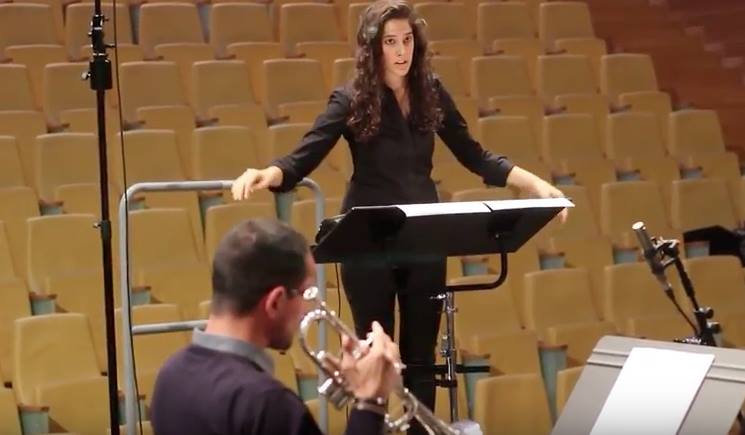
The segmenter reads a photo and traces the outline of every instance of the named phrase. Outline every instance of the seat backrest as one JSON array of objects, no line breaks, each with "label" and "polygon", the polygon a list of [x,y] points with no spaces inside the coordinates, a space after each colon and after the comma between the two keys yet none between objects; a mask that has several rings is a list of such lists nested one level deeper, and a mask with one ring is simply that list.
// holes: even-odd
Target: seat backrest
[{"label": "seat backrest", "polygon": [[294,53],[296,43],[303,42],[328,41],[341,41],[341,37],[337,23],[334,4],[306,3],[282,4],[279,11],[280,18],[279,27],[279,40],[284,46],[288,53]]},{"label": "seat backrest", "polygon": [[561,159],[582,158],[603,158],[602,149],[593,116],[586,114],[557,114],[545,117],[543,127],[542,154],[546,161],[557,161]]},{"label": "seat backrest", "polygon": [[555,325],[585,322],[596,322],[600,318],[593,306],[590,276],[587,270],[583,268],[575,268],[571,269],[553,269],[527,273],[524,277],[525,281],[525,328],[534,329],[541,336],[545,336],[546,329]]},{"label": "seat backrest", "polygon": [[528,118],[523,116],[492,116],[479,119],[478,124],[482,146],[491,151],[503,155],[507,155],[514,159],[539,159],[539,148],[534,135],[533,129]]},{"label": "seat backrest", "polygon": [[2,387],[0,390],[0,432],[9,435],[23,435],[19,415],[18,408],[13,390],[9,388]]},{"label": "seat backrest", "polygon": [[[57,34],[51,6],[43,4],[23,3],[7,3],[0,5],[0,59],[4,59],[4,49],[9,46],[18,45],[47,44],[60,44]],[[34,23],[33,27],[28,23]]]},{"label": "seat backrest", "polygon": [[130,238],[131,266],[134,271],[173,265],[189,265],[199,262],[199,257],[188,213],[184,209],[157,209],[139,210],[130,212]]},{"label": "seat backrest", "polygon": [[[159,130],[143,129],[124,132],[124,155],[126,159],[126,180],[129,186],[141,182],[164,181],[174,181],[185,180],[185,173],[180,159],[176,136],[172,130]],[[119,187],[123,186],[122,144],[118,134],[110,143],[112,172]]]},{"label": "seat backrest", "polygon": [[450,95],[456,97],[463,97],[467,95],[469,91],[465,86],[462,77],[461,70],[458,63],[458,59],[453,56],[438,56],[440,55],[431,57],[431,64],[433,70]]},{"label": "seat backrest", "polygon": [[498,433],[521,434],[545,434],[551,431],[551,419],[546,391],[540,374],[531,373],[487,377],[478,381],[475,389],[473,418],[480,425],[484,433],[493,434]]},{"label": "seat backrest", "polygon": [[[190,338],[187,332],[176,332],[167,334],[139,335],[134,337],[134,354],[136,358],[136,368],[138,372],[150,372],[157,371],[170,356],[188,344]],[[182,320],[178,306],[173,304],[158,303],[154,304],[140,305],[132,307],[132,315],[131,324],[135,325],[178,322]],[[120,328],[121,322],[121,308],[115,311],[116,317],[118,354],[119,358],[120,372],[123,376],[122,348]]]},{"label": "seat backrest", "polygon": [[[0,87],[0,111],[20,110],[29,111],[37,110],[36,109],[26,66],[13,64],[0,64],[0,80],[4,85]],[[7,5],[0,5],[0,10]]]},{"label": "seat backrest", "polygon": [[257,167],[261,165],[256,144],[250,128],[238,126],[217,126],[215,127],[206,127],[194,130],[193,143],[194,152],[192,157],[193,169],[193,175],[195,179],[211,180],[220,179],[230,179],[241,173],[248,167]]},{"label": "seat backrest", "polygon": [[140,8],[139,27],[139,43],[142,47],[146,57],[155,57],[155,45],[170,43],[201,43],[205,42],[196,5],[187,3],[153,3],[144,5]]},{"label": "seat backrest", "polygon": [[721,127],[717,113],[713,110],[684,110],[674,112],[669,115],[669,132],[670,136],[669,145],[670,155],[681,156],[700,153],[725,152],[725,145]]},{"label": "seat backrest", "polygon": [[46,66],[44,70],[43,89],[43,104],[45,113],[51,125],[57,125],[61,123],[60,115],[64,110],[75,109],[92,109],[96,107],[95,93],[91,91],[89,84],[81,79],[81,75],[88,71],[89,67],[88,63],[54,63]]},{"label": "seat backrest", "polygon": [[665,156],[665,149],[656,115],[642,112],[623,112],[611,114],[607,118],[605,144],[606,155],[610,158],[624,158],[628,157],[647,158],[659,158]]},{"label": "seat backrest", "polygon": [[269,143],[271,147],[273,157],[277,157],[289,154],[295,149],[306,132],[311,128],[311,124],[305,123],[293,123],[289,124],[280,124],[269,127]]},{"label": "seat backrest", "polygon": [[538,28],[539,36],[547,49],[554,49],[553,43],[558,38],[595,37],[589,8],[586,2],[568,1],[558,1],[554,2],[544,2],[539,5]]},{"label": "seat backrest", "polygon": [[236,60],[234,61],[203,61],[195,62],[192,66],[192,101],[198,115],[206,119],[208,108],[219,105],[244,104],[255,104],[256,100],[250,82],[246,65],[243,61]]},{"label": "seat backrest", "polygon": [[439,40],[466,39],[470,38],[470,34],[469,23],[467,22],[466,9],[465,5],[461,3],[437,2],[423,2],[414,5],[414,10],[420,18],[424,19],[427,24],[426,31],[428,40]]},{"label": "seat backrest", "polygon": [[717,225],[733,230],[738,224],[736,209],[731,199],[725,179],[721,178],[709,178],[707,179],[692,179],[674,180],[672,190],[671,215],[673,228],[682,231],[687,231]]},{"label": "seat backrest", "polygon": [[[81,48],[90,44],[90,38],[86,35],[90,28],[90,21],[93,14],[94,8],[92,3],[80,3],[76,4],[69,4],[65,9],[65,39],[68,55],[72,60],[81,57]],[[133,40],[131,19],[129,9],[126,4],[117,4],[116,11],[116,17],[117,43],[122,44],[132,44]],[[105,3],[100,6],[103,14],[107,19],[104,23],[103,30],[106,43],[114,44],[113,36],[114,34],[113,27],[114,5]]]},{"label": "seat backrest", "polygon": [[477,18],[477,38],[482,47],[485,52],[492,48],[492,43],[495,39],[508,38],[532,38],[536,37],[536,30],[530,12],[528,5],[524,2],[509,1],[511,2],[482,2],[478,3]]},{"label": "seat backrest", "polygon": [[26,66],[35,105],[40,108],[43,107],[43,78],[46,65],[53,63],[69,62],[64,47],[57,45],[22,45],[6,47],[5,53],[13,65],[14,64]]},{"label": "seat backrest", "polygon": [[555,96],[563,94],[595,94],[597,90],[594,84],[594,78],[588,58],[582,55],[563,54],[559,55],[546,55],[538,56],[537,69],[537,92],[543,97],[545,102],[552,102]]},{"label": "seat backrest", "polygon": [[209,262],[212,263],[215,251],[222,238],[236,225],[245,220],[253,218],[272,218],[276,216],[274,204],[249,201],[218,205],[208,208],[205,217],[205,240]]},{"label": "seat backrest", "polygon": [[265,85],[265,104],[270,114],[277,114],[279,104],[306,101],[326,101],[328,96],[326,92],[321,64],[318,60],[304,59],[273,59],[264,61],[263,65]]},{"label": "seat backrest", "polygon": [[27,230],[26,219],[38,216],[40,213],[38,201],[34,192],[30,187],[11,187],[0,189],[0,221],[4,221],[12,257],[17,275],[25,278],[27,270]]},{"label": "seat backrest", "polygon": [[35,174],[37,178],[36,185],[41,199],[51,201],[55,199],[55,189],[59,186],[66,184],[85,183],[95,183],[99,180],[97,137],[91,133],[54,133],[37,136],[36,151],[37,158]]},{"label": "seat backrest", "polygon": [[227,45],[238,42],[269,42],[274,40],[271,21],[267,7],[257,3],[223,3],[213,5],[210,12],[210,42],[218,55],[225,55]]},{"label": "seat backrest", "polygon": [[478,98],[485,103],[490,97],[499,96],[533,95],[533,88],[529,78],[526,60],[520,56],[500,55],[500,56],[478,57],[472,58],[471,69],[471,96]]},{"label": "seat backrest", "polygon": [[13,386],[20,404],[38,405],[36,389],[63,380],[71,381],[100,377],[89,324],[85,315],[73,313],[32,316],[16,320],[14,331],[14,365]]},{"label": "seat backrest", "polygon": [[[745,313],[745,282],[743,278],[743,271],[738,257],[726,255],[714,255],[716,256],[698,257],[684,260],[686,269],[695,288],[697,299],[700,305],[715,308],[715,314],[738,313]],[[678,295],[679,300],[683,295]]]},{"label": "seat backrest", "polygon": [[[149,106],[185,105],[187,101],[177,65],[173,62],[158,61],[154,62],[128,62],[120,66],[120,78],[122,94],[121,107],[125,120],[133,122],[138,120],[136,113],[137,108]],[[145,5],[149,7],[158,5]]]},{"label": "seat backrest", "polygon": [[609,97],[612,101],[616,101],[619,95],[626,92],[645,91],[658,91],[658,85],[654,67],[651,56],[644,54],[618,53],[606,55],[601,58],[600,84],[601,92]]},{"label": "seat backrest", "polygon": [[625,182],[604,183],[601,188],[601,227],[603,234],[609,237],[618,237],[631,232],[631,226],[638,221],[643,221],[651,233],[666,232],[670,227],[661,192],[657,183],[650,181],[625,181]]},{"label": "seat backrest", "polygon": [[26,185],[21,162],[19,156],[15,137],[2,135],[0,138],[0,188],[20,186]]}]

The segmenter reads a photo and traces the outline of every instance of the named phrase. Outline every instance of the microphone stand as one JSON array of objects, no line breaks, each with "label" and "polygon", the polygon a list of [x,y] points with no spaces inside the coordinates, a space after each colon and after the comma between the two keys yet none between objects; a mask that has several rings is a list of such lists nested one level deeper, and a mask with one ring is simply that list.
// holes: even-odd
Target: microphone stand
[{"label": "microphone stand", "polygon": [[[701,307],[696,298],[693,284],[680,258],[679,241],[653,238],[652,243],[652,249],[661,256],[660,264],[663,271],[673,264],[681,280],[684,290],[692,305],[697,328],[693,324],[694,336],[673,340],[680,343],[719,347],[714,335],[721,332],[720,324],[711,320],[715,311],[710,307]],[[666,294],[673,302],[689,324],[691,323],[676,301],[671,287],[668,282]],[[742,412],[738,412],[737,419],[740,427],[739,434],[745,435],[745,419]]]},{"label": "microphone stand", "polygon": [[92,48],[92,57],[89,63],[89,71],[84,74],[84,78],[89,80],[90,88],[96,92],[100,185],[101,219],[95,225],[100,231],[102,241],[104,292],[104,301],[107,353],[107,370],[109,401],[109,411],[111,435],[120,435],[119,419],[117,366],[113,289],[112,236],[111,223],[109,217],[107,151],[105,113],[105,91],[112,88],[112,77],[111,64],[106,51],[109,47],[104,41],[103,25],[106,19],[102,13],[101,0],[95,0],[90,33]]},{"label": "microphone stand", "polygon": [[695,335],[691,337],[687,337],[676,341],[683,343],[703,345],[717,347],[717,343],[714,336],[721,331],[720,324],[709,320],[713,318],[714,310],[710,307],[701,307],[697,300],[692,282],[680,258],[679,241],[662,239],[655,241],[653,247],[662,257],[661,263],[663,270],[673,264],[681,280],[686,295],[691,302],[697,327],[694,329]]}]

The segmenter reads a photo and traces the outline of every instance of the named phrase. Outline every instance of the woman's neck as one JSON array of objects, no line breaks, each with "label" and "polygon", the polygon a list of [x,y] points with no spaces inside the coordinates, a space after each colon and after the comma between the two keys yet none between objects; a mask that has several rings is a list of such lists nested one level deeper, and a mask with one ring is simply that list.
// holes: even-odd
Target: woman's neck
[{"label": "woman's neck", "polygon": [[394,93],[399,98],[403,96],[406,92],[406,83],[403,77],[397,76],[385,76],[384,80],[386,84]]}]

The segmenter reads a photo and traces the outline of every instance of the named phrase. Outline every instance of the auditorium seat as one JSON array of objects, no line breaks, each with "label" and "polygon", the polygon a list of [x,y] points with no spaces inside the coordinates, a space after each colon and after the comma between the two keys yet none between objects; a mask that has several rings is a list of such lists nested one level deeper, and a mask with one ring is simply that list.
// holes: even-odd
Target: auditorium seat
[{"label": "auditorium seat", "polygon": [[[19,405],[49,406],[49,417],[64,431],[83,433],[102,433],[108,425],[107,379],[101,373],[97,363],[89,325],[84,314],[67,313],[28,317],[16,321],[14,331],[14,358],[17,363],[14,369],[13,384]],[[85,412],[80,412],[83,403]]]},{"label": "auditorium seat", "polygon": [[27,185],[23,172],[15,137],[2,135],[0,138],[0,188],[23,186]]},{"label": "auditorium seat", "polygon": [[23,435],[22,427],[20,422],[18,406],[17,406],[14,393],[12,389],[4,387],[0,387],[0,432],[9,435]]},{"label": "auditorium seat", "polygon": [[205,242],[208,261],[211,267],[214,259],[214,254],[219,243],[228,231],[239,223],[247,219],[256,218],[272,218],[276,217],[275,207],[273,203],[259,202],[252,199],[248,201],[217,205],[209,208],[206,212],[205,217]]},{"label": "auditorium seat", "polygon": [[709,178],[707,179],[687,179],[673,181],[672,188],[671,214],[673,227],[682,232],[718,225],[728,229],[733,229],[738,226],[737,210],[730,197],[725,179],[719,178]]},{"label": "auditorium seat", "polygon": [[279,107],[278,114],[283,121],[286,119],[288,123],[314,123],[320,114],[324,113],[328,105],[327,101],[321,100],[317,100],[313,101],[309,101],[297,102],[289,104],[284,104]]},{"label": "auditorium seat", "polygon": [[0,188],[0,221],[4,221],[8,238],[10,249],[16,272],[21,277],[25,277],[27,273],[27,234],[26,219],[39,216],[40,212],[38,202],[36,195],[32,189],[28,187],[13,187],[11,188]]},{"label": "auditorium seat", "polygon": [[[11,46],[40,44],[59,45],[61,40],[57,32],[52,9],[49,5],[26,3],[6,3],[0,5],[0,60],[6,60],[5,48]],[[36,23],[29,27],[28,23]]]},{"label": "auditorium seat", "polygon": [[[88,34],[90,30],[90,23],[94,10],[92,3],[78,3],[68,5],[65,9],[65,43],[68,59],[75,60],[87,57],[83,53],[83,48],[91,44]],[[132,24],[129,9],[126,4],[117,3],[116,18],[117,41],[119,47],[133,44]],[[113,24],[114,14],[113,4],[101,4],[102,13],[107,19],[104,23],[103,30],[106,43],[114,44],[114,28]]]},{"label": "auditorium seat", "polygon": [[584,368],[584,366],[578,366],[574,367],[568,368],[559,371],[557,375],[556,396],[556,415],[561,415],[562,411],[572,392],[574,387]]},{"label": "auditorium seat", "polygon": [[196,319],[198,303],[209,298],[211,288],[209,267],[199,254],[203,244],[195,240],[189,216],[183,209],[158,209],[138,210],[130,213],[130,266],[133,273],[133,286],[150,286],[152,295],[155,301],[178,304],[183,320]]},{"label": "auditorium seat", "polygon": [[285,386],[297,394],[299,391],[295,366],[291,357],[286,351],[280,352],[273,349],[267,349],[274,363],[274,376]]},{"label": "auditorium seat", "polygon": [[192,104],[193,90],[192,67],[196,62],[213,60],[214,58],[212,49],[209,45],[201,43],[172,43],[155,46],[155,50],[158,60],[176,63],[182,85],[187,101]]},{"label": "auditorium seat", "polygon": [[348,58],[336,59],[334,62],[332,70],[332,90],[343,86],[353,79],[356,66],[356,59],[349,57]]},{"label": "auditorium seat", "polygon": [[615,332],[613,324],[609,322],[602,322],[593,305],[590,275],[583,267],[573,269],[555,269],[532,272],[525,275],[525,327],[536,331],[540,339],[551,345],[567,344],[567,366],[574,366],[583,364],[589,356],[596,342],[603,336]]},{"label": "auditorium seat", "polygon": [[650,271],[647,264],[641,262],[613,265],[605,269],[604,278],[604,297],[605,305],[603,309],[605,319],[614,322],[618,331],[630,336],[646,338],[656,340],[670,341],[688,336],[691,332],[690,327],[676,310],[672,302],[664,294],[655,278]]},{"label": "auditorium seat", "polygon": [[518,56],[522,56],[527,63],[529,76],[532,82],[536,83],[538,57],[544,54],[543,48],[540,42],[537,38],[500,38],[493,41],[490,51],[496,54],[502,54]]},{"label": "auditorium seat", "polygon": [[204,127],[194,131],[193,150],[192,162],[194,167],[193,174],[195,180],[226,180],[233,179],[242,173],[248,167],[262,167],[258,154],[258,148],[249,128],[237,126],[220,126],[218,127]]},{"label": "auditorium seat", "polygon": [[310,42],[300,42],[295,45],[297,54],[302,57],[319,61],[321,63],[325,84],[325,90],[329,92],[334,89],[333,82],[333,74],[334,64],[337,59],[344,59],[354,54],[347,42],[339,41],[312,41]]},{"label": "auditorium seat", "polygon": [[470,39],[472,31],[468,28],[474,24],[468,22],[467,11],[464,3],[444,2],[434,2],[426,1],[413,5],[414,12],[422,19],[426,22],[426,30],[428,41]]},{"label": "auditorium seat", "polygon": [[333,4],[310,3],[292,3],[279,5],[279,40],[287,54],[297,54],[296,44],[303,42],[342,42],[340,32],[337,24],[335,8]]},{"label": "auditorium seat", "polygon": [[647,112],[655,114],[659,125],[663,143],[667,145],[668,141],[668,119],[672,109],[670,95],[664,92],[654,91],[641,91],[637,92],[627,92],[619,94],[619,103],[628,107],[631,112]]},{"label": "auditorium seat", "polygon": [[[487,356],[493,373],[540,373],[537,349],[537,339],[535,331],[523,331],[518,314],[513,301],[513,292],[508,285],[503,285],[498,288],[488,290],[459,292],[454,299],[457,310],[455,317],[455,333],[459,348],[467,355]],[[491,275],[475,275],[449,280],[448,285],[486,282],[495,280]]]},{"label": "auditorium seat", "polygon": [[[187,102],[186,94],[181,81],[177,65],[173,62],[159,61],[151,61],[147,62],[128,62],[120,66],[120,77],[122,97],[121,108],[125,122],[134,123],[142,120],[142,114],[137,112],[145,108],[155,106],[185,106]],[[148,124],[149,129],[154,127]]]},{"label": "auditorium seat", "polygon": [[479,380],[476,384],[474,399],[473,419],[480,424],[484,433],[506,433],[518,435],[544,435],[549,433],[551,429],[551,418],[545,389],[540,374],[518,374],[512,375],[494,376]]},{"label": "auditorium seat", "polygon": [[[100,195],[100,183],[84,183],[66,184],[56,188],[55,199],[61,203],[62,211],[69,214],[89,214],[99,217],[101,212]],[[118,236],[117,223],[118,225],[119,202],[121,194],[115,185],[109,184],[108,192],[110,216],[109,217],[113,224],[113,240],[116,241]],[[117,257],[117,252],[115,251],[113,256]]]},{"label": "auditorium seat", "polygon": [[[701,306],[707,306],[714,309],[714,320],[722,324],[724,343],[726,347],[741,347],[745,346],[745,302],[745,286],[739,257],[724,255],[716,255],[686,259],[684,263],[695,290],[697,299]],[[689,301],[680,291],[677,296],[679,301],[683,300],[683,308],[687,313],[691,313],[692,307]]]},{"label": "auditorium seat", "polygon": [[600,61],[603,55],[607,54],[606,42],[602,39],[589,37],[581,37],[579,38],[562,38],[555,40],[554,45],[558,51],[573,55],[583,55],[587,57],[590,63],[594,81],[594,86],[599,89],[600,81]]},{"label": "auditorium seat", "polygon": [[210,13],[210,42],[216,56],[220,58],[228,55],[227,46],[234,43],[249,42],[270,42],[274,40],[272,24],[267,7],[262,4],[245,2],[247,3],[227,3],[213,4]]},{"label": "auditorium seat", "polygon": [[487,107],[490,98],[497,96],[529,96],[534,94],[528,73],[527,63],[524,58],[518,56],[501,55],[488,57],[480,56],[472,59],[471,70],[471,96],[478,98],[482,107]]},{"label": "auditorium seat", "polygon": [[22,45],[7,47],[5,51],[10,63],[25,66],[27,69],[29,81],[34,99],[34,102],[37,107],[42,107],[43,101],[43,78],[45,66],[50,63],[63,62],[67,62],[67,58],[64,47],[57,45]]},{"label": "auditorium seat", "polygon": [[601,189],[601,227],[603,234],[618,243],[631,234],[631,226],[638,221],[644,221],[650,234],[670,236],[672,232],[662,195],[658,185],[650,181],[627,181],[628,182],[605,183]]},{"label": "auditorium seat", "polygon": [[596,124],[599,138],[605,138],[606,123],[609,112],[609,103],[607,98],[603,95],[591,94],[565,94],[563,95],[557,95],[553,101],[558,110],[562,110],[570,114],[575,113],[592,115]]},{"label": "auditorium seat", "polygon": [[647,91],[658,91],[658,85],[652,58],[646,54],[619,53],[602,56],[601,60],[600,85],[601,93],[605,95],[613,102],[618,101],[619,95],[625,93]]},{"label": "auditorium seat", "polygon": [[182,43],[204,43],[205,39],[201,27],[199,15],[196,5],[183,3],[154,3],[141,5],[139,13],[139,34],[138,42],[142,47],[146,58],[157,58],[156,46],[161,44]]},{"label": "auditorium seat", "polygon": [[[134,45],[120,44],[116,50],[109,50],[108,54],[112,65],[121,65],[127,62],[136,62],[144,60],[144,54],[142,48],[138,45]],[[109,106],[107,114],[113,110],[118,112],[119,102],[119,96],[117,92],[107,92],[107,102]],[[92,55],[91,47],[85,46],[81,50],[81,59],[90,59]],[[117,68],[112,68],[112,83],[116,85],[118,72]],[[119,122],[117,118],[115,124],[118,130]],[[107,120],[107,127],[109,123]],[[116,117],[118,118],[118,113]]]},{"label": "auditorium seat", "polygon": [[478,42],[474,40],[466,39],[460,40],[450,40],[430,41],[428,46],[434,55],[453,56],[457,58],[461,69],[461,74],[467,89],[472,89],[470,83],[472,75],[472,59],[478,56],[482,56],[483,52]]},{"label": "auditorium seat", "polygon": [[47,119],[47,124],[59,128],[64,124],[65,112],[70,111],[86,112],[92,119],[97,121],[96,104],[96,95],[91,90],[88,82],[81,80],[81,75],[90,69],[88,63],[51,63],[44,68],[43,79],[43,106]]},{"label": "auditorium seat", "polygon": [[34,166],[35,162],[34,153],[36,136],[47,133],[43,113],[34,111],[6,111],[0,110],[0,135],[15,137],[16,145],[24,176],[27,185],[31,186],[35,186]]},{"label": "auditorium seat", "polygon": [[593,117],[587,114],[557,114],[545,117],[543,126],[542,149],[542,156],[546,161],[555,163],[563,159],[603,159],[602,151],[597,133],[597,129]]},{"label": "auditorium seat", "polygon": [[598,91],[594,83],[593,75],[588,58],[582,55],[562,54],[538,56],[536,76],[536,85],[537,91],[546,104],[552,104],[555,96],[563,94],[594,94]]},{"label": "auditorium seat", "polygon": [[570,38],[580,38],[594,37],[595,35],[589,8],[587,4],[583,2],[573,1],[559,1],[555,2],[544,2],[539,5],[538,28],[539,37],[543,42],[546,49],[550,50],[556,48],[554,44],[557,39]]},{"label": "auditorium seat", "polygon": [[317,60],[305,59],[272,59],[264,61],[263,67],[266,87],[264,105],[269,115],[276,116],[283,105],[303,104],[309,102],[328,101],[328,95],[325,89],[321,64]]},{"label": "auditorium seat", "polygon": [[498,155],[504,155],[511,159],[529,159],[536,160],[540,158],[539,151],[539,147],[533,132],[532,127],[528,118],[523,116],[503,116],[499,115],[478,119],[478,128],[480,132],[481,144],[484,148]]},{"label": "auditorium seat", "polygon": [[83,183],[96,183],[99,178],[98,145],[96,136],[88,133],[55,133],[37,136],[36,153],[37,158],[35,172],[37,190],[40,200],[51,205],[56,199],[55,191],[58,187],[66,184]]},{"label": "auditorium seat", "polygon": [[[121,139],[118,135],[109,141],[109,149],[111,174],[111,179],[119,191],[123,191],[136,183],[166,181],[183,181],[187,179],[180,159],[174,131],[141,129],[124,132],[124,141],[126,145],[123,153]],[[144,201],[144,206],[148,208],[164,207],[169,208],[174,207],[183,209],[189,214],[195,240],[202,241],[201,220],[196,192],[189,191],[177,192],[145,192],[141,197]],[[126,176],[127,186],[123,184],[124,178],[122,157],[126,160]]]},{"label": "auditorium seat", "polygon": [[[28,73],[28,69],[24,65],[8,64],[0,64],[0,82],[4,83],[4,86],[0,87],[0,111],[33,111],[37,109],[34,100]],[[0,4],[0,8],[9,5],[4,5]]]},{"label": "auditorium seat", "polygon": [[433,71],[437,76],[448,92],[453,97],[467,97],[469,90],[465,86],[457,58],[453,56],[446,56],[439,55],[431,57],[431,63]]},{"label": "auditorium seat", "polygon": [[477,2],[477,39],[481,45],[482,51],[487,52],[492,49],[493,40],[498,39],[527,38],[534,38],[537,36],[534,22],[533,21],[527,3],[514,1],[516,2]]},{"label": "auditorium seat", "polygon": [[671,202],[672,190],[672,182],[681,178],[679,163],[673,157],[669,157],[645,158],[641,157],[624,159],[620,162],[620,172],[626,174],[621,177],[630,176],[633,180],[634,174],[638,172],[639,180],[656,182],[661,191],[666,209],[668,209]]},{"label": "auditorium seat", "polygon": [[[511,290],[515,306],[522,325],[526,327],[525,308],[525,283],[524,276],[528,273],[540,270],[540,265],[537,247],[537,241],[530,240],[515,252],[510,254],[508,262],[509,273],[507,279],[507,284]],[[487,258],[487,264],[489,273],[498,274],[501,269],[500,255],[489,255]]]},{"label": "auditorium seat", "polygon": [[[138,392],[145,395],[146,406],[150,402],[154,388],[155,380],[160,369],[169,357],[189,344],[191,340],[190,332],[171,332],[158,334],[138,335],[133,336],[134,359],[136,371]],[[180,314],[178,306],[173,304],[148,304],[131,307],[131,325],[136,325],[179,322],[183,320]],[[121,307],[115,310],[118,364],[119,370],[119,382],[123,387],[125,378],[123,352],[123,346],[121,340]]]},{"label": "auditorium seat", "polygon": [[366,0],[350,0],[354,2],[347,7],[346,18],[346,27],[347,40],[353,50],[357,45],[357,37],[359,24],[362,14],[371,2]]},{"label": "auditorium seat", "polygon": [[660,132],[658,123],[655,115],[650,113],[636,112],[613,113],[607,116],[605,143],[605,155],[611,159],[638,158],[665,158],[665,147]]},{"label": "auditorium seat", "polygon": [[[553,237],[543,244],[542,256],[548,253],[553,255],[562,254],[564,263],[563,268],[584,268],[588,271],[591,281],[591,293],[594,310],[602,317],[604,300],[602,290],[604,269],[614,263],[613,248],[609,240],[601,236],[574,238],[564,237]],[[543,263],[546,258],[541,258]],[[575,211],[571,209],[570,214]]]},{"label": "auditorium seat", "polygon": [[258,106],[250,83],[245,62],[238,60],[196,61],[192,66],[192,103],[198,116],[204,119],[210,118],[210,109],[221,106]]},{"label": "auditorium seat", "polygon": [[489,99],[488,108],[497,111],[500,115],[519,116],[525,116],[530,120],[536,139],[541,138],[544,114],[545,113],[543,105],[540,99],[534,96],[502,96],[498,97],[493,97]]},{"label": "auditorium seat", "polygon": [[725,151],[725,145],[717,113],[713,110],[705,110],[695,109],[677,111],[670,114],[669,119],[669,151],[671,155],[680,156],[703,153],[721,153]]},{"label": "auditorium seat", "polygon": [[13,322],[18,318],[26,317],[31,315],[30,300],[30,295],[26,287],[25,278],[18,273],[13,261],[11,249],[6,229],[7,225],[0,221],[0,382],[5,381],[9,382],[12,378],[13,368],[12,350],[13,346]]}]

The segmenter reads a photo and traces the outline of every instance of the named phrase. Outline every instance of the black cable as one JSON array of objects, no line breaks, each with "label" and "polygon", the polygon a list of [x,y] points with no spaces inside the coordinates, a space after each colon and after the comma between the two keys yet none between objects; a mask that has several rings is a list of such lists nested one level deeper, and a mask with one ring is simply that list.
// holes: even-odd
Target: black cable
[{"label": "black cable", "polygon": [[[129,205],[126,193],[128,186],[127,180],[126,159],[126,154],[124,150],[123,114],[121,108],[121,93],[119,67],[118,42],[117,15],[117,0],[113,0],[112,5],[113,35],[114,63],[113,65],[115,73],[115,88],[117,96],[118,121],[119,125],[118,133],[119,137],[122,166],[122,183],[124,190],[123,194],[125,206],[124,221],[119,224],[125,226],[127,236],[127,240],[120,240],[120,244],[125,242],[125,258],[127,266],[127,270],[123,271],[125,275],[125,285],[127,289],[126,296],[130,308],[127,313],[130,327],[133,325],[131,297],[130,286],[131,288],[129,268],[130,263],[129,238]],[[137,375],[134,341],[132,332],[129,333],[130,346],[132,350],[132,373],[135,389],[135,398],[137,405],[137,409],[139,434],[143,435],[142,416],[139,410],[139,385]],[[133,424],[133,422],[127,422],[127,424]]]},{"label": "black cable", "polygon": [[679,304],[672,293],[673,292],[666,292],[667,295],[674,305],[678,311],[683,317],[686,321],[691,327],[694,331],[694,333],[698,335],[699,334],[698,327],[693,323],[685,312]]}]

